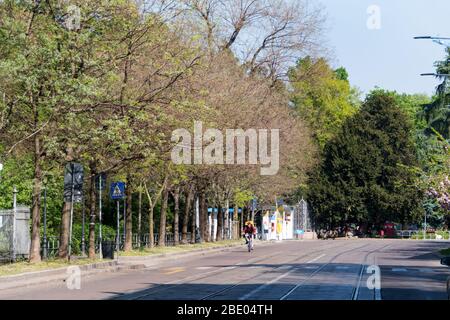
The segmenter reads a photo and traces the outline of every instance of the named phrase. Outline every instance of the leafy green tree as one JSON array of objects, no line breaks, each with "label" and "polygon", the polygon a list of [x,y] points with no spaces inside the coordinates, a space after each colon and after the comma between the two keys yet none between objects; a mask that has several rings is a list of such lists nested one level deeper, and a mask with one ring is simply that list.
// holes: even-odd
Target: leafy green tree
[{"label": "leafy green tree", "polygon": [[[450,139],[450,94],[448,76],[439,76],[438,78],[443,81],[438,86],[436,90],[436,96],[433,102],[425,106],[423,113],[428,125],[427,134],[433,134],[433,129],[437,131],[446,139]],[[447,55],[446,60],[436,62],[436,72],[439,74],[446,75],[450,74],[450,47],[446,48]]]},{"label": "leafy green tree", "polygon": [[422,198],[420,190],[414,186],[416,176],[409,168],[418,165],[412,135],[412,127],[407,115],[401,110],[392,94],[377,90],[368,95],[360,111],[353,117],[346,121],[340,133],[325,146],[323,160],[320,166],[310,179],[309,199],[311,203],[314,217],[317,227],[332,228],[350,222],[380,226],[386,221],[407,222],[413,220]]},{"label": "leafy green tree", "polygon": [[299,60],[295,68],[291,68],[289,72],[289,77],[291,89],[291,102],[294,108],[300,117],[306,120],[312,129],[316,139],[321,147],[328,141],[338,132],[345,120],[356,112],[358,107],[355,97],[357,93],[349,84],[347,71],[342,67],[334,71],[323,58],[317,59],[308,57]]}]

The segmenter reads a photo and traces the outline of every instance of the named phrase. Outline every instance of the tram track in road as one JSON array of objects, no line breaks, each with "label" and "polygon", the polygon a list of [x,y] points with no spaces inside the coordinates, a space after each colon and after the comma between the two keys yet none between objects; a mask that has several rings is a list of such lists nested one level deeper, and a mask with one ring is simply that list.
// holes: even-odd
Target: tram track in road
[{"label": "tram track in road", "polygon": [[[199,275],[194,275],[160,284],[159,284],[144,291],[148,291],[140,295],[131,297],[131,298],[125,300],[138,300],[149,296],[162,291],[168,290],[175,287],[179,284],[191,281],[195,281],[207,278],[221,272],[233,270],[241,265],[250,263],[254,263],[262,261],[265,259],[273,257],[278,255],[281,253],[276,253],[272,254],[265,255],[259,258],[255,258],[251,259],[228,266],[206,272]],[[131,293],[127,295],[134,295]],[[123,299],[124,297],[119,298]]]},{"label": "tram track in road", "polygon": [[[214,297],[231,290],[235,288],[241,284],[241,282],[239,281],[225,288],[200,298],[200,300],[207,300]],[[301,259],[303,259],[312,255],[316,255],[318,253],[325,252],[325,251],[334,247],[338,247],[335,245],[333,245],[326,248],[321,248],[321,250],[307,253],[285,262],[284,263],[290,264],[296,262]],[[247,281],[255,279],[269,273],[282,268],[285,266],[276,266],[278,267],[273,267],[268,270],[266,270],[261,273],[256,274],[256,275],[249,278],[247,278],[243,281]],[[324,254],[322,254],[322,255],[312,260],[313,261],[324,256]]]},{"label": "tram track in road", "polygon": [[[321,266],[299,282],[292,288],[279,298],[279,300],[285,300],[297,290],[306,284],[314,278],[318,274],[327,267],[331,265],[335,260],[343,255],[355,250],[358,250],[363,248],[369,246],[369,244],[365,244],[365,245],[340,252],[332,257],[328,262]],[[357,275],[356,283],[353,287],[351,298],[351,300],[355,300],[358,298],[359,290],[361,283],[361,281],[367,260],[368,256],[373,253],[381,249],[388,247],[389,245],[384,246],[370,251],[365,255],[364,261],[360,265],[359,271]],[[292,272],[293,270],[289,271]]]},{"label": "tram track in road", "polygon": [[[358,300],[361,285],[364,274],[364,269],[365,271],[368,265],[367,262],[369,256],[374,253],[381,250],[385,249],[390,246],[391,246],[391,243],[380,248],[370,251],[365,255],[364,260],[362,265],[361,263],[359,275],[357,282],[357,285],[354,287],[352,295],[351,300]],[[374,296],[375,300],[381,300],[381,297],[377,297],[377,295],[374,291]]]},{"label": "tram track in road", "polygon": [[[232,271],[241,266],[261,262],[270,259],[274,257],[281,256],[287,254],[284,252],[278,252],[276,253],[268,254],[261,257],[251,259],[234,264],[230,266],[223,267],[203,273],[200,275],[194,275],[160,284],[157,285],[148,289],[143,293],[136,296],[132,293],[126,294],[132,297],[128,298],[124,296],[117,298],[128,300],[139,300],[164,291],[175,288],[178,284],[183,284],[208,278],[215,275],[223,273],[223,272]],[[214,293],[199,299],[200,300],[204,300],[208,299],[208,296],[215,296],[221,293],[229,290],[238,285],[239,284],[234,284],[229,287],[220,290]],[[322,250],[327,250],[339,246],[339,245],[334,244]],[[297,261],[300,257],[296,257]],[[257,275],[260,276],[261,272]],[[317,254],[317,251],[313,252]]]}]

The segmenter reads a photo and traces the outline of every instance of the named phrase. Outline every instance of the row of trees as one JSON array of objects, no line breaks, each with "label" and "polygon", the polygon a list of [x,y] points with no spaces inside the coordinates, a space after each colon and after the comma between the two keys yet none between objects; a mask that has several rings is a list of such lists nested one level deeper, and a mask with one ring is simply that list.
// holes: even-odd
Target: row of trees
[{"label": "row of trees", "polygon": [[[435,96],[431,99],[423,95],[408,95],[376,89],[369,94],[362,106],[353,116],[347,118],[327,142],[323,150],[321,163],[311,174],[308,192],[317,228],[331,229],[354,223],[366,230],[373,226],[378,229],[382,228],[386,221],[420,225],[426,213],[429,223],[435,227],[448,226],[450,221],[449,203],[450,187],[448,178],[450,173],[449,106],[449,95],[447,78],[443,77]],[[447,48],[447,60],[435,63],[439,74],[448,74],[449,48]]]},{"label": "row of trees", "polygon": [[[4,0],[0,4],[0,158],[5,167],[0,185],[2,206],[10,207],[10,195],[13,184],[19,187],[19,201],[31,206],[32,216],[30,262],[38,262],[41,258],[41,220],[43,187],[47,190],[49,229],[59,233],[59,257],[67,258],[69,241],[70,203],[62,203],[63,168],[68,161],[81,162],[85,169],[85,200],[89,218],[89,257],[95,257],[95,250],[98,194],[95,189],[95,175],[105,171],[112,179],[125,180],[127,184],[126,206],[127,210],[125,250],[132,250],[132,232],[148,233],[151,247],[155,230],[159,233],[159,245],[163,247],[166,230],[183,233],[182,241],[187,243],[188,228],[193,226],[193,200],[198,197],[200,204],[200,228],[203,238],[207,241],[207,207],[246,207],[251,199],[258,198],[260,204],[272,203],[274,195],[288,194],[306,180],[306,173],[315,162],[316,148],[305,120],[295,114],[289,106],[289,88],[285,85],[290,64],[300,56],[317,53],[321,48],[321,35],[324,19],[319,8],[310,6],[307,1],[230,0],[130,1],[22,1]],[[174,165],[170,158],[173,146],[172,133],[177,128],[192,129],[194,120],[203,121],[203,128],[280,129],[280,169],[277,175],[266,177],[259,174],[259,165]],[[218,237],[222,237],[223,226],[219,224]],[[204,146],[212,141],[203,141]]]}]

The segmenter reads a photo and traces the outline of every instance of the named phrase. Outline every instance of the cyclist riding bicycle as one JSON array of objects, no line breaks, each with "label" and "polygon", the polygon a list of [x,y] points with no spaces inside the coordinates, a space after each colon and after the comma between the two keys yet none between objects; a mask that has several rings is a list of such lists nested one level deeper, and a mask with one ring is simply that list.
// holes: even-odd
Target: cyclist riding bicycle
[{"label": "cyclist riding bicycle", "polygon": [[254,237],[256,234],[256,229],[254,226],[252,221],[247,221],[243,229],[243,234],[245,238],[246,242],[247,245],[249,242],[250,237]]}]

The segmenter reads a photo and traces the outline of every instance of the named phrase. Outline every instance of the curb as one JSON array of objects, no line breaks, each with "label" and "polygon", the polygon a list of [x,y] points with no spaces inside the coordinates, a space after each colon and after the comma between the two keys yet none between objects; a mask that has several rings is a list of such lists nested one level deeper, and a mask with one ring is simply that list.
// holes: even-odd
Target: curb
[{"label": "curb", "polygon": [[[244,244],[231,245],[219,247],[196,249],[191,251],[176,253],[169,253],[144,256],[119,256],[119,262],[116,260],[83,265],[79,265],[82,276],[87,276],[105,272],[114,272],[132,270],[143,270],[149,267],[168,260],[183,258],[187,258],[192,256],[203,255],[218,253],[230,250],[234,248],[242,246]],[[64,283],[68,277],[67,268],[74,265],[68,265],[67,267],[45,270],[29,272],[14,275],[0,276],[0,290],[12,289],[28,287],[45,284]],[[278,242],[262,242],[258,246],[266,246],[275,244]]]},{"label": "curb", "polygon": [[[15,275],[1,276],[0,279],[0,290],[32,286],[35,285],[54,282],[65,281],[68,275],[67,272],[67,268],[71,266],[75,266],[77,265],[67,265],[69,266],[54,269],[29,272]],[[92,274],[103,272],[113,271],[119,267],[116,261],[107,261],[105,262],[99,262],[91,264],[83,265],[78,266],[81,270],[81,274],[85,276]]]}]

